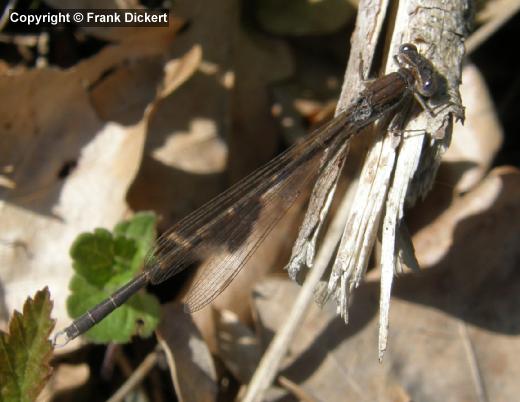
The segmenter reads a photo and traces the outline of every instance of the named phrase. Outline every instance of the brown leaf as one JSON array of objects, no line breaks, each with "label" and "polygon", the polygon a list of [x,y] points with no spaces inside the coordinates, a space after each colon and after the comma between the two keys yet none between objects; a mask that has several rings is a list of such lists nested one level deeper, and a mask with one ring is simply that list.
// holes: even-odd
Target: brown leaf
[{"label": "brown leaf", "polygon": [[162,320],[156,332],[160,343],[166,354],[170,372],[179,400],[183,402],[196,401],[215,401],[217,393],[216,374],[215,369],[211,355],[200,333],[189,315],[184,313],[181,305],[173,303],[162,306]]},{"label": "brown leaf", "polygon": [[[480,274],[485,277],[493,272],[493,265],[497,263],[496,268],[505,256],[499,252],[508,252],[509,248],[503,249],[509,237],[512,241],[517,232],[518,227],[512,224],[519,209],[514,205],[520,198],[518,183],[518,173],[515,169],[505,167],[493,170],[488,177],[473,190],[458,199],[432,223],[424,227],[413,236],[413,241],[419,263],[422,268],[433,267],[447,259],[452,264],[454,258],[464,259],[476,253],[484,257],[486,263],[479,266],[483,271],[475,269],[468,279],[481,281]],[[462,243],[466,246],[465,254],[459,247]]]},{"label": "brown leaf", "polygon": [[[189,69],[179,69],[179,78],[170,73],[164,81],[169,90],[158,95],[154,91],[163,78],[163,56],[171,44],[173,33],[167,35],[161,32],[154,38],[148,37],[148,42],[135,40],[118,46],[107,46],[96,55],[67,70],[48,68],[12,71],[0,76],[0,85],[4,106],[0,111],[0,122],[3,132],[0,136],[0,149],[2,194],[0,254],[1,298],[6,302],[5,311],[21,305],[26,294],[47,283],[55,296],[55,313],[60,327],[69,321],[65,306],[69,280],[72,272],[68,250],[74,239],[79,233],[99,227],[112,227],[130,211],[124,197],[141,161],[143,145],[149,118],[160,100],[189,76]],[[187,55],[184,65],[190,65],[193,72],[197,65],[193,52]],[[0,322],[6,320],[6,312],[0,310]]]},{"label": "brown leaf", "polygon": [[[195,42],[202,49],[203,61],[191,80],[179,91],[166,98],[158,105],[148,124],[143,163],[128,195],[129,202],[133,209],[153,209],[163,217],[159,227],[168,228],[177,219],[184,216],[222,190],[222,174],[227,156],[225,141],[228,135],[229,106],[230,102],[229,91],[223,84],[223,77],[227,73],[230,63],[231,30],[237,25],[238,18],[232,5],[228,8],[216,3],[210,3],[198,1],[176,1],[175,13],[191,22],[189,29],[176,40],[175,54],[187,51]],[[191,157],[197,155],[196,160]]]},{"label": "brown leaf", "polygon": [[[194,77],[182,89],[163,101],[150,121],[143,164],[127,198],[134,209],[153,209],[163,217],[161,228],[168,228],[176,221],[221,192],[235,181],[271,158],[277,149],[276,128],[270,116],[270,101],[267,87],[269,83],[287,76],[290,71],[290,59],[288,50],[280,41],[250,38],[241,29],[238,2],[233,1],[223,4],[184,0],[176,2],[175,13],[191,22],[189,29],[176,40],[176,52],[183,51],[197,43],[202,50],[203,61]],[[228,160],[232,162],[233,166],[226,166]]]},{"label": "brown leaf", "polygon": [[[328,304],[323,311],[312,305],[305,323],[295,337],[281,374],[300,385],[321,400],[371,400],[392,401],[396,400],[445,401],[478,400],[482,395],[489,400],[514,400],[519,391],[516,379],[519,373],[514,357],[520,352],[519,275],[518,271],[520,227],[511,223],[520,221],[520,172],[511,168],[501,168],[494,171],[475,189],[457,201],[435,224],[435,230],[429,227],[428,236],[418,233],[420,254],[442,242],[442,252],[430,259],[430,270],[396,280],[390,318],[389,346],[382,365],[378,363],[377,340],[379,283],[366,283],[357,292],[349,313],[350,321],[346,326]],[[268,340],[284,322],[299,289],[286,281],[269,280],[258,285],[255,301],[262,340]]]},{"label": "brown leaf", "polygon": [[233,100],[232,107],[232,129],[229,141],[229,176],[232,183],[236,181],[271,159],[275,154],[279,146],[278,127],[273,118],[271,110],[272,102],[272,94],[270,90],[274,83],[286,80],[292,73],[294,68],[289,48],[283,41],[251,35],[246,31],[236,27],[235,57],[232,59],[235,73],[232,91]]},{"label": "brown leaf", "polygon": [[237,316],[230,311],[226,310],[219,311],[215,309],[216,333],[217,338],[218,354],[232,374],[243,384],[248,384],[261,358],[262,352],[257,342],[256,336],[247,326],[240,322]]},{"label": "brown leaf", "polygon": [[[488,171],[503,142],[503,132],[489,92],[483,77],[474,64],[466,64],[463,71],[461,90],[462,101],[466,109],[464,125],[456,124],[454,128],[452,143],[443,158],[443,162],[448,163],[443,179],[443,185],[451,184],[459,194],[467,191],[478,183]],[[449,168],[449,177],[447,173]]]}]

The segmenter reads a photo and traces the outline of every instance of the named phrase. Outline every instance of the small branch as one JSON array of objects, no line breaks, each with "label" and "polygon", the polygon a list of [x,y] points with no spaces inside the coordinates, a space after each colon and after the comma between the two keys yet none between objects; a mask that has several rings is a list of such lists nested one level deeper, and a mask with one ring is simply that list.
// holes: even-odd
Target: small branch
[{"label": "small branch", "polygon": [[467,328],[466,323],[460,321],[458,326],[460,335],[468,361],[470,367],[470,371],[475,388],[476,389],[477,399],[480,402],[490,402],[487,394],[479,367],[478,362]]},{"label": "small branch", "polygon": [[123,401],[126,396],[138,385],[139,385],[150,371],[156,364],[158,360],[158,352],[153,352],[146,356],[146,357],[140,365],[138,366],[134,372],[116,392],[106,402],[119,402]]}]

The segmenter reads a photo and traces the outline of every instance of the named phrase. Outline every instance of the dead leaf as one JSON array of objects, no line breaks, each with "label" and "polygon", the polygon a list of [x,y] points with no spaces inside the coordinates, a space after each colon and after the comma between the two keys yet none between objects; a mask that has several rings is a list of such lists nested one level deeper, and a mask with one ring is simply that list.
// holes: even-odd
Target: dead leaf
[{"label": "dead leaf", "polygon": [[259,346],[255,335],[252,330],[240,321],[237,315],[230,311],[226,310],[219,311],[215,309],[214,312],[215,316],[218,353],[219,357],[223,360],[226,366],[241,384],[248,384],[261,358],[262,352]]},{"label": "dead leaf", "polygon": [[452,184],[459,194],[467,191],[478,183],[488,171],[503,142],[503,132],[489,92],[483,77],[474,64],[465,64],[462,77],[461,94],[463,103],[466,109],[464,125],[456,124],[454,128],[452,143],[443,157],[443,162],[448,164],[451,180],[444,173],[443,178],[443,184]]},{"label": "dead leaf", "polygon": [[[322,310],[312,305],[306,320],[294,339],[281,374],[300,385],[321,400],[372,400],[391,401],[398,400],[445,401],[478,400],[483,391],[487,400],[514,400],[518,392],[516,356],[520,351],[519,289],[518,252],[520,226],[510,224],[520,221],[520,172],[511,168],[501,168],[494,171],[475,189],[456,202],[452,208],[440,217],[435,230],[430,229],[428,238],[418,239],[421,252],[451,238],[445,252],[430,261],[430,270],[398,279],[395,284],[390,319],[389,347],[381,366],[378,361],[377,343],[379,283],[366,283],[359,288],[350,309],[348,326],[338,318],[329,304]],[[298,292],[298,287],[284,280],[270,280],[261,283],[256,289],[255,301],[261,338],[265,344],[283,323]]]},{"label": "dead leaf", "polygon": [[162,319],[156,332],[159,342],[166,354],[170,372],[179,400],[183,402],[196,401],[215,401],[218,389],[215,369],[211,355],[200,333],[189,315],[184,313],[182,306],[173,302],[162,306]]},{"label": "dead leaf", "polygon": [[[270,105],[267,84],[286,76],[291,70],[289,50],[277,40],[247,37],[240,24],[238,2],[234,0],[222,4],[183,0],[176,2],[175,13],[190,22],[189,29],[176,40],[176,52],[183,52],[195,42],[202,48],[203,60],[197,73],[182,89],[161,102],[154,117],[150,121],[143,163],[139,173],[129,193],[128,200],[134,209],[153,209],[162,216],[161,229],[166,229],[176,221],[221,192],[235,181],[271,158],[276,150],[276,128],[270,116]],[[233,166],[227,166],[227,160],[233,161]]]},{"label": "dead leaf", "polygon": [[[468,279],[481,281],[480,275],[490,275],[496,258],[500,260],[506,257],[496,253],[501,251],[507,243],[507,237],[513,240],[518,228],[511,224],[518,211],[514,204],[519,201],[518,173],[515,169],[504,167],[492,171],[487,178],[474,189],[465,195],[459,198],[431,224],[424,227],[413,235],[413,241],[419,263],[423,269],[430,268],[447,259],[451,262],[455,255],[463,259],[476,253],[485,257],[486,264],[479,266],[484,271],[474,270]],[[468,254],[459,253],[453,254],[456,246],[468,241],[467,247],[476,248]]]},{"label": "dead leaf", "polygon": [[294,64],[287,44],[283,41],[251,34],[243,29],[238,24],[235,28],[237,39],[234,43],[235,53],[233,58],[234,80],[232,91],[233,100],[232,105],[232,128],[229,139],[229,181],[233,183],[267,162],[276,154],[279,145],[278,126],[273,118],[271,110],[272,104],[272,94],[270,90],[274,83],[286,80],[294,71]]},{"label": "dead leaf", "polygon": [[[0,241],[0,296],[2,303],[0,321],[6,321],[5,311],[21,306],[25,297],[36,287],[48,284],[56,301],[54,313],[59,328],[69,321],[65,306],[72,269],[68,250],[74,239],[79,233],[99,227],[112,227],[130,212],[125,200],[128,187],[134,178],[140,163],[148,121],[160,99],[148,91],[136,91],[132,80],[112,79],[112,77],[130,77],[135,70],[127,67],[143,64],[145,68],[135,67],[145,75],[155,75],[156,82],[161,80],[163,60],[157,55],[164,55],[171,43],[173,32],[167,37],[161,32],[155,40],[148,43],[129,42],[123,45],[106,47],[95,56],[65,71],[52,68],[10,71],[0,77],[0,89],[4,95],[4,106],[0,112],[0,122],[4,132],[0,136],[0,158],[2,175],[13,185],[1,187],[0,219],[2,223],[2,235]],[[132,95],[132,100],[122,108],[118,96],[104,97],[101,88],[107,89],[104,94],[113,93]],[[146,76],[141,82],[151,85],[150,77]],[[166,83],[176,80],[171,74]],[[182,72],[182,77],[187,78],[189,74]],[[194,58],[189,52],[187,58]]]},{"label": "dead leaf", "polygon": [[[202,50],[203,59],[198,70],[185,86],[158,104],[154,114],[150,119],[147,129],[148,133],[142,166],[128,194],[128,201],[134,210],[152,209],[162,216],[159,229],[165,229],[171,226],[175,220],[182,217],[214,196],[222,190],[223,172],[227,155],[227,148],[224,143],[228,136],[229,102],[229,89],[222,84],[223,78],[230,68],[231,28],[237,23],[238,19],[233,8],[235,2],[231,2],[224,8],[222,4],[202,2],[187,1],[176,2],[175,14],[191,22],[188,31],[176,39],[174,54],[183,54],[196,43]],[[192,159],[195,154],[198,158]]]}]

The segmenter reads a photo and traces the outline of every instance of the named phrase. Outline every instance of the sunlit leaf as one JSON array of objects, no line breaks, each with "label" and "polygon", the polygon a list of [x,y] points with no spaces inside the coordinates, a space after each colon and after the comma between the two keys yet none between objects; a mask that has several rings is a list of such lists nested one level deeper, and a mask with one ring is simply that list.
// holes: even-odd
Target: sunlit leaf
[{"label": "sunlit leaf", "polygon": [[48,337],[54,326],[55,322],[50,317],[53,304],[50,299],[49,289],[45,288],[35,294],[34,299],[28,298],[24,305],[22,314],[16,310],[10,320],[8,333],[0,332],[0,401],[25,401],[30,402],[34,401],[44,386],[52,371],[49,362],[52,355],[52,347]]}]

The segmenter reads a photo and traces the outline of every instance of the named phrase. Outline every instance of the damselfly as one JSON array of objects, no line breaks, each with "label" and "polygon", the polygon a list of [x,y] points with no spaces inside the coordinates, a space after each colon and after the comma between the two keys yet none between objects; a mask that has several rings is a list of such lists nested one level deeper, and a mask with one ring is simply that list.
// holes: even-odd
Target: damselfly
[{"label": "damselfly", "polygon": [[158,284],[183,271],[195,263],[199,264],[189,289],[183,300],[186,312],[194,312],[206,306],[228,286],[271,230],[310,182],[317,179],[324,162],[338,151],[354,134],[383,116],[396,111],[413,96],[427,109],[424,99],[433,96],[436,90],[433,67],[429,61],[419,54],[415,46],[411,44],[403,44],[395,58],[400,69],[368,83],[366,87],[348,108],[328,123],[313,132],[303,141],[293,146],[200,208],[181,220],[159,238],[146,260],[143,272],[104,301],[82,315],[54,337],[54,344],[64,335],[64,344],[90,329],[139,290],[149,284]]}]

